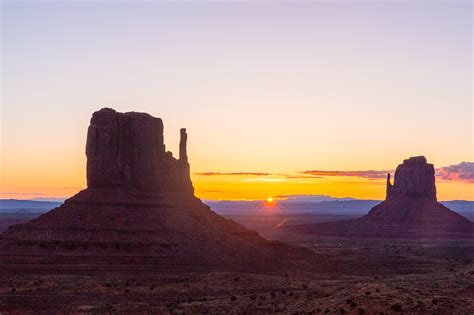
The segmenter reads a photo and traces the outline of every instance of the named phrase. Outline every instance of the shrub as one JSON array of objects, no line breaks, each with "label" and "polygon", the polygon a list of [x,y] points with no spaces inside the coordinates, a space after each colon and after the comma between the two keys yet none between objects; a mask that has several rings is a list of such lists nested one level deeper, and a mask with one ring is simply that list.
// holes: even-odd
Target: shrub
[{"label": "shrub", "polygon": [[396,304],[391,305],[391,310],[395,311],[397,312],[402,310],[402,306],[398,303],[394,303]]}]

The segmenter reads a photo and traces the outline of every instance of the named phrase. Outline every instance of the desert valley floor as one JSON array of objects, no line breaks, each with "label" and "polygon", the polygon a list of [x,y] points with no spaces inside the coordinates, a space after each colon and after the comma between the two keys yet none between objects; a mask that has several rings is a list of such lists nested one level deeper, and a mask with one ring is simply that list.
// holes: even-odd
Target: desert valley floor
[{"label": "desert valley floor", "polygon": [[[443,313],[471,314],[474,309],[474,240],[447,241],[366,240],[319,238],[292,234],[280,229],[273,229],[274,219],[249,216],[236,218],[249,227],[256,229],[265,237],[309,248],[318,254],[319,265],[315,267],[315,272],[248,273],[234,272],[203,272],[175,273],[171,267],[167,270],[160,265],[161,272],[152,274],[142,270],[119,276],[112,273],[108,274],[92,269],[88,275],[58,274],[17,273],[13,264],[6,257],[2,257],[0,283],[0,310],[4,313],[47,313],[52,309],[65,313],[138,313],[142,312],[171,313],[295,313],[310,313],[387,314],[400,312]],[[51,262],[51,269],[69,262],[55,257]],[[142,262],[152,269],[156,261]],[[22,220],[17,218],[15,224]]]}]

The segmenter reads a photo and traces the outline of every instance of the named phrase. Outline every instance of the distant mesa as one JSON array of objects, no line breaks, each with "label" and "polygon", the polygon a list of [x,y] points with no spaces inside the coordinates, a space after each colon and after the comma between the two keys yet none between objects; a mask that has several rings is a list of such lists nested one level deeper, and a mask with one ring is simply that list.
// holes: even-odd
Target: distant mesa
[{"label": "distant mesa", "polygon": [[446,226],[453,223],[469,223],[469,220],[445,207],[437,201],[435,179],[435,172],[433,164],[428,164],[425,157],[421,156],[407,159],[396,168],[394,184],[390,184],[390,174],[388,174],[387,181],[387,189],[385,201],[371,209],[366,218],[371,221],[386,224],[395,224],[428,226],[434,224],[442,226]]},{"label": "distant mesa", "polygon": [[387,175],[387,185],[386,200],[407,197],[412,197],[414,198],[419,197],[434,201],[437,201],[436,197],[435,172],[433,164],[428,164],[426,159],[423,155],[422,156],[414,157],[404,160],[404,162],[398,166],[395,172],[395,181],[393,186],[390,182],[390,174]]},{"label": "distant mesa", "polygon": [[289,228],[296,232],[327,236],[355,237],[408,238],[469,238],[474,237],[474,223],[457,213],[452,211],[437,201],[435,179],[435,170],[433,164],[429,164],[424,156],[408,158],[396,168],[394,181],[391,185],[391,175],[387,174],[386,199],[371,209],[368,214],[358,219],[347,221],[296,226]]},{"label": "distant mesa", "polygon": [[89,272],[119,272],[126,270],[146,272],[213,269],[237,269],[266,270],[313,257],[309,250],[268,241],[234,221],[223,218],[212,211],[195,196],[190,174],[187,151],[187,134],[185,129],[180,130],[179,157],[175,157],[165,149],[162,120],[145,113],[120,113],[107,107],[93,114],[88,131],[86,148],[87,164],[87,189],[66,200],[64,204],[29,222],[11,227],[0,236],[0,255],[5,267],[14,271],[18,262],[31,269],[39,268],[42,272],[54,265],[66,272],[80,273]]}]

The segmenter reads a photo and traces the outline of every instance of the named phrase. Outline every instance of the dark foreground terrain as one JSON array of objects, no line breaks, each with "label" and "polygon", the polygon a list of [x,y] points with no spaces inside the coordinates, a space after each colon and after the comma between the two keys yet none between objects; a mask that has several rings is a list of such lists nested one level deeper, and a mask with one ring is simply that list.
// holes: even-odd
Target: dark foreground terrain
[{"label": "dark foreground terrain", "polygon": [[[71,257],[50,257],[50,269],[41,272],[26,262],[30,269],[26,272],[19,257],[1,257],[0,262],[0,312],[4,314],[35,313],[116,313],[288,313],[296,312],[365,314],[396,313],[453,313],[468,314],[474,312],[474,240],[411,241],[315,238],[305,235],[291,234],[275,227],[273,220],[259,218],[245,217],[245,223],[259,229],[263,236],[310,248],[320,256],[313,272],[303,272],[283,270],[275,272],[270,265],[268,274],[258,274],[222,271],[214,272],[200,271],[198,265],[193,272],[177,273],[174,267],[178,262],[171,262],[167,265],[156,261],[139,261],[140,270],[130,271],[119,276],[100,261],[95,262],[101,268],[91,268],[86,274],[78,275],[70,268]],[[298,222],[297,218],[288,222]],[[127,259],[123,263],[126,270]]]}]

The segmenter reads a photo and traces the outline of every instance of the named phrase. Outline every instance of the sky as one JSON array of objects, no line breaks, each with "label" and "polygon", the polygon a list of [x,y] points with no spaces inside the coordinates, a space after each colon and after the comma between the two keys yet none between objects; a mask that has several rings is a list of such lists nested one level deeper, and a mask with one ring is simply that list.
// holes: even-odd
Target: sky
[{"label": "sky", "polygon": [[[359,171],[391,171],[406,158],[423,154],[437,169],[438,198],[442,200],[461,199],[474,200],[474,164],[459,164],[474,161],[472,87],[473,62],[472,1],[374,1],[228,2],[180,1],[176,2],[78,1],[5,1],[1,3],[1,141],[0,198],[68,197],[85,187],[85,142],[88,123],[93,112],[103,107],[111,107],[119,111],[142,111],[164,119],[166,147],[178,155],[179,128],[186,127],[189,135],[188,149],[194,185],[198,196],[207,199],[263,199],[269,196],[296,194],[328,194],[336,197],[383,198],[385,191],[384,177],[368,178]],[[305,172],[314,170],[337,172],[317,175]]]}]

